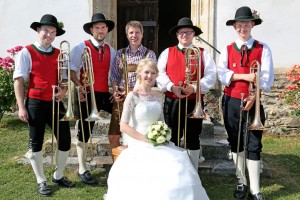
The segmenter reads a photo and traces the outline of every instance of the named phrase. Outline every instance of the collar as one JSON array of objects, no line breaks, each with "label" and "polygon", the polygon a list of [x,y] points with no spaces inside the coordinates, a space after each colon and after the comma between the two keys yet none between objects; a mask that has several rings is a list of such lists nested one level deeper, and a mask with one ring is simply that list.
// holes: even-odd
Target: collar
[{"label": "collar", "polygon": [[[138,48],[136,54],[138,52],[142,52],[142,51],[144,48],[145,47],[141,44]],[[126,50],[127,53],[130,53],[131,51],[130,45],[129,44]]]},{"label": "collar", "polygon": [[251,49],[252,45],[253,47],[254,40],[251,36],[249,40],[245,42],[239,39],[238,38],[235,42],[238,48],[240,49],[242,45],[246,44],[245,45],[249,48],[247,49]]},{"label": "collar", "polygon": [[103,47],[105,46],[105,42],[104,41],[101,45],[94,37],[90,37],[92,38],[90,39],[93,45],[99,49],[100,46],[104,46]]},{"label": "collar", "polygon": [[185,47],[181,44],[179,43],[177,46],[180,51],[182,51],[183,48],[188,48],[193,47],[193,43],[192,42],[189,46]]},{"label": "collar", "polygon": [[53,48],[52,45],[47,49],[45,49],[37,40],[34,44],[34,46],[36,46],[38,50],[42,51],[43,52],[52,52]]}]

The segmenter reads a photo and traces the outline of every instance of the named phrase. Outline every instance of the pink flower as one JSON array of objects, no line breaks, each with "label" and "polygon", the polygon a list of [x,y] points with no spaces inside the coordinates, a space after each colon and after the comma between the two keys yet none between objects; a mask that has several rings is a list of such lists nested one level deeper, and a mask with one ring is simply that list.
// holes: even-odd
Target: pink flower
[{"label": "pink flower", "polygon": [[14,56],[16,53],[23,49],[23,47],[21,46],[17,46],[13,48],[12,48],[6,51],[9,53]]}]

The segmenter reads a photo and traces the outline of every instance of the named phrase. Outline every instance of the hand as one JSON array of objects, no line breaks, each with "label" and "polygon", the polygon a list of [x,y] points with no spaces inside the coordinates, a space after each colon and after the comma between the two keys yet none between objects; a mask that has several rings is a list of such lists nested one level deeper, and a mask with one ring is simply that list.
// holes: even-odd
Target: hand
[{"label": "hand", "polygon": [[256,99],[256,96],[254,95],[250,95],[252,96],[248,96],[248,97],[244,99],[244,102],[246,102],[246,104],[243,108],[244,111],[249,111],[252,107]]},{"label": "hand", "polygon": [[171,91],[179,98],[183,98],[187,96],[185,95],[183,95],[182,92],[182,87],[173,85],[171,89]]},{"label": "hand", "polygon": [[84,87],[80,85],[81,86],[78,86],[76,87],[78,92],[79,92],[79,98],[80,102],[85,102],[86,101],[87,91],[85,89],[85,87]]},{"label": "hand", "polygon": [[24,122],[28,122],[28,113],[26,109],[25,108],[23,109],[19,109],[18,116],[20,120]]},{"label": "hand", "polygon": [[193,85],[189,84],[184,88],[182,89],[182,93],[186,95],[186,96],[190,96],[189,95],[194,93],[194,89]]},{"label": "hand", "polygon": [[56,102],[57,101],[61,101],[64,97],[68,90],[67,91],[67,87],[63,87],[62,89],[58,89],[58,91],[55,95]]},{"label": "hand", "polygon": [[251,74],[246,74],[245,76],[245,80],[249,82],[256,82],[256,73],[249,73]]}]

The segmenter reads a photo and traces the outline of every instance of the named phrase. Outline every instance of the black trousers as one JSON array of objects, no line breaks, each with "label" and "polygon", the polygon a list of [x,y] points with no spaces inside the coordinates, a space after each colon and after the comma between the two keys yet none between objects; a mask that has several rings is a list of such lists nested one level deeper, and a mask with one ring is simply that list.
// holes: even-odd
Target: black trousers
[{"label": "black trousers", "polygon": [[[183,133],[185,126],[185,117],[186,103],[186,99],[181,99],[181,106],[180,123],[179,125],[178,118],[179,99],[174,99],[167,97],[165,97],[164,108],[164,117],[165,121],[171,129],[172,131],[172,136],[171,141],[178,145],[178,124],[180,128],[180,139],[183,135]],[[202,119],[199,119],[187,118],[186,142],[187,149],[193,150],[197,150],[200,149],[200,136],[202,129]],[[195,100],[188,100],[188,104],[187,113],[188,114],[192,112],[195,106]]]},{"label": "black trousers", "polygon": [[[248,134],[245,134],[249,126],[254,119],[255,111],[255,103],[249,111],[248,125],[246,124],[247,116],[247,112],[243,111],[242,114],[242,124],[240,132],[240,141],[239,152],[244,151],[244,146],[246,149],[246,158],[253,160],[260,160],[260,155],[262,148],[262,144],[261,142],[263,130],[248,130]],[[239,132],[240,110],[241,100],[236,98],[231,97],[223,94],[222,101],[222,106],[224,121],[225,128],[227,132],[228,136],[228,141],[231,147],[231,152],[237,152],[238,136]],[[260,117],[263,124],[265,123],[265,115],[264,110],[262,105],[260,105]],[[244,145],[245,141],[247,143]]]},{"label": "black trousers", "polygon": [[[90,123],[90,128],[92,132],[93,128],[95,122],[89,122],[85,121],[86,118],[90,115],[91,109],[91,96],[90,91],[87,96],[88,108],[89,109],[87,112],[87,109],[86,102],[81,102],[81,109],[83,125],[83,128],[85,143],[88,142],[90,136],[89,131],[89,126],[88,124]],[[112,104],[109,99],[111,95],[110,93],[106,92],[95,92],[96,105],[98,110],[98,111],[103,110],[109,113],[112,113],[113,102]],[[81,120],[79,120],[78,127],[78,131],[77,136],[79,141],[83,142],[82,129]]]},{"label": "black trousers", "polygon": [[[52,109],[52,101],[45,101],[31,98],[27,98],[25,106],[28,112],[29,118],[28,125],[29,123],[29,149],[34,152],[38,152],[42,150],[42,147],[44,139],[46,124],[53,129],[56,138],[57,136],[57,122],[59,121],[59,128],[58,149],[62,151],[66,151],[70,150],[71,144],[71,137],[69,125],[69,121],[60,121],[57,118],[57,107],[59,103],[55,102],[54,114],[55,118],[54,123],[54,127],[52,127],[52,118],[53,114]],[[63,118],[65,111],[62,101],[59,106],[60,110],[59,115],[59,119]]]}]

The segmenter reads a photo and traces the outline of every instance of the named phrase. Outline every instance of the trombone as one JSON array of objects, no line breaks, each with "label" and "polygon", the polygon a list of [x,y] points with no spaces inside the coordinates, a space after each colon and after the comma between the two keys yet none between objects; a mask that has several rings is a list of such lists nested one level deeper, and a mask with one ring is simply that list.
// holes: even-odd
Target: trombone
[{"label": "trombone", "polygon": [[[261,121],[260,112],[260,95],[261,91],[259,87],[260,85],[260,79],[261,67],[260,63],[256,60],[253,60],[250,66],[250,74],[256,73],[256,78],[255,83],[250,82],[249,85],[249,96],[254,96],[255,94],[255,113],[254,118],[251,124],[249,126],[249,110],[247,111],[246,118],[246,124],[244,140],[244,147],[245,155],[246,155],[247,148],[249,135],[249,130],[267,130],[267,129],[263,124]],[[242,110],[243,106],[242,106],[244,94],[242,92],[241,106],[239,126],[238,140],[237,149],[236,172],[236,175],[239,179],[238,174],[238,170],[237,166],[238,164],[238,160],[240,141],[240,136],[242,117]],[[245,174],[245,160],[244,160],[242,172],[242,174]],[[246,156],[243,158],[246,159]]]},{"label": "trombone", "polygon": [[[186,148],[186,143],[187,117],[191,118],[202,119],[207,117],[202,107],[202,101],[201,92],[200,81],[202,77],[201,68],[201,56],[199,48],[195,47],[190,47],[185,49],[184,53],[186,70],[185,71],[185,80],[183,85],[187,85],[194,82],[193,80],[196,74],[196,84],[197,88],[196,95],[196,101],[195,106],[192,112],[188,114],[187,115],[188,103],[188,97],[186,97],[185,112],[185,118],[184,139],[184,148]],[[180,118],[181,112],[181,99],[179,99],[179,106],[178,115],[179,115],[178,119]],[[178,126],[178,137],[179,138],[180,138],[180,121],[179,119]],[[180,87],[181,87],[182,82],[179,83]],[[180,139],[178,139],[178,146],[180,146],[179,144],[179,140]]]},{"label": "trombone", "polygon": [[[57,131],[56,129],[57,135],[56,139],[57,143],[56,148],[56,152],[58,152],[59,140],[59,121],[75,121],[78,119],[74,116],[73,107],[73,99],[71,90],[70,61],[70,45],[68,41],[64,40],[60,43],[60,53],[59,53],[57,61],[58,65],[58,75],[57,73],[58,84],[52,86],[52,108],[53,106],[52,113],[52,146],[51,165],[53,168],[54,146],[54,129],[55,119],[56,117],[57,123]],[[60,110],[60,104],[58,101],[57,108],[57,116],[55,117],[55,104],[56,100],[55,98],[56,92],[60,92],[62,87],[67,87],[67,107],[66,112],[63,118],[61,120],[59,116]],[[57,162],[57,153],[56,155],[56,164]],[[67,73],[67,77],[65,77],[66,75],[66,71]],[[67,78],[67,81],[64,80]]]},{"label": "trombone", "polygon": [[[91,148],[92,148],[91,153],[91,161],[93,157],[93,146],[91,134],[92,132],[90,121],[91,122],[103,119],[102,118],[99,114],[96,103],[94,88],[94,77],[93,66],[91,56],[91,52],[90,48],[86,46],[83,51],[81,58],[82,62],[83,76],[83,84],[85,92],[89,86],[91,97],[91,112],[89,112],[88,100],[87,102],[86,100],[86,108],[88,117],[84,120],[88,122],[89,135]],[[85,142],[84,128],[83,125],[82,113],[80,99],[80,87],[77,87],[78,100],[79,106],[79,111],[81,123],[82,134],[85,158],[86,158],[87,150]]]},{"label": "trombone", "polygon": [[[254,94],[256,99],[255,102],[255,114],[254,119],[250,125],[249,126],[249,130],[267,130],[267,129],[263,124],[261,121],[260,112],[260,98],[261,92],[259,87],[260,85],[260,79],[261,67],[260,63],[256,60],[255,60],[251,63],[250,68],[250,73],[255,73],[256,71],[256,78],[255,87],[253,83],[250,83],[249,87],[249,91],[252,95]],[[248,126],[248,119],[246,123]]]}]

